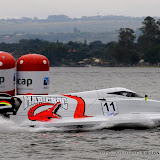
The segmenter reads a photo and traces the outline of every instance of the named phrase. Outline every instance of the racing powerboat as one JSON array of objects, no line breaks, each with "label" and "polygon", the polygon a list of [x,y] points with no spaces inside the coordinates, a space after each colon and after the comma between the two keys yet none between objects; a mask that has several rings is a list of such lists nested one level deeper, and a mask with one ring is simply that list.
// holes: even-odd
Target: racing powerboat
[{"label": "racing powerboat", "polygon": [[64,127],[77,126],[81,127],[86,126],[98,126],[103,124],[107,125],[111,123],[117,125],[132,125],[139,124],[140,120],[144,122],[147,120],[153,121],[158,126],[160,122],[160,101],[147,99],[147,96],[143,97],[132,91],[128,89],[118,87],[120,88],[112,88],[97,90],[82,92],[66,94],[48,95],[17,95],[13,97],[6,94],[0,94],[0,114],[12,120],[16,123],[21,126],[38,127]]}]

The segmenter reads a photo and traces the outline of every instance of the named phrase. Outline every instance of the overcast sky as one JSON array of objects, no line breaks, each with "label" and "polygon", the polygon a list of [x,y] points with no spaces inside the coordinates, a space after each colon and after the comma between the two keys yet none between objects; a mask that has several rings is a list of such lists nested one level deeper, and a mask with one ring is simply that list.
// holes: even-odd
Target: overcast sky
[{"label": "overcast sky", "polygon": [[71,17],[91,16],[100,15],[115,15],[132,16],[136,17],[147,16],[156,16],[160,17],[160,0],[0,0],[0,6],[1,4],[0,13],[0,18],[9,18],[30,17],[47,18],[48,15],[51,15],[64,14]]}]

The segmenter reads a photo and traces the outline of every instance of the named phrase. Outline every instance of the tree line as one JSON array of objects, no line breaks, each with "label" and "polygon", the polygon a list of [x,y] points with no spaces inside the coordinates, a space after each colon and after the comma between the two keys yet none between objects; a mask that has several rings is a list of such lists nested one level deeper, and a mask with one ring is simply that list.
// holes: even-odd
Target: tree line
[{"label": "tree line", "polygon": [[17,58],[22,55],[30,53],[37,53],[45,55],[49,60],[52,66],[75,66],[80,63],[77,62],[82,61],[87,59],[87,64],[92,64],[95,58],[99,59],[99,65],[117,66],[115,65],[131,66],[135,65],[142,59],[144,59],[144,62],[152,64],[160,64],[160,19],[156,21],[153,17],[147,16],[142,23],[142,27],[139,29],[140,35],[139,37],[136,37],[135,30],[128,28],[120,28],[118,38],[118,42],[112,42],[105,44],[100,41],[95,41],[88,44],[87,41],[87,36],[83,43],[70,41],[67,43],[63,43],[58,41],[56,42],[50,42],[38,39],[33,39],[29,40],[25,39],[20,40],[19,43],[14,43],[10,44],[4,43],[0,43],[0,50],[6,51],[13,54]]}]

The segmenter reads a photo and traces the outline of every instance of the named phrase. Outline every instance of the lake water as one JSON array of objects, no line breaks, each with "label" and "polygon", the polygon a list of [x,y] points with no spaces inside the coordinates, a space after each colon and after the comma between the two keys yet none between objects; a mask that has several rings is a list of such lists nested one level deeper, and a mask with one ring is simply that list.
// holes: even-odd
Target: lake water
[{"label": "lake water", "polygon": [[[9,160],[13,159],[26,160],[30,159],[35,160],[39,159],[46,160],[56,159],[60,160],[71,159],[75,160],[78,159],[104,159],[115,160],[119,159],[123,160],[134,159],[138,160],[149,159],[160,159],[160,132],[159,128],[154,127],[147,121],[148,129],[136,128],[132,129],[114,130],[109,128],[107,124],[98,129],[88,130],[80,130],[50,129],[40,128],[38,129],[21,127],[17,126],[14,122],[0,118],[0,145],[1,143],[0,156],[0,160]],[[76,68],[68,67],[64,68],[62,67],[51,68],[50,73],[51,77],[50,94],[66,93],[108,88],[109,87],[124,87],[143,95],[147,94],[150,98],[160,100],[160,68],[136,68],[116,68],[100,67]]]}]

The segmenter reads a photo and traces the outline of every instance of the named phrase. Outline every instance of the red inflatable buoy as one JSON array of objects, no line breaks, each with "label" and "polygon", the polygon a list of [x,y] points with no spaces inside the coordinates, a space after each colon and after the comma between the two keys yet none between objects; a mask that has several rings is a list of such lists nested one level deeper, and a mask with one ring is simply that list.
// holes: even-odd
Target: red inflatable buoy
[{"label": "red inflatable buoy", "polygon": [[6,52],[2,51],[0,51],[0,93],[6,93],[11,95],[11,96],[15,95],[15,61],[14,57],[10,54]]},{"label": "red inflatable buoy", "polygon": [[48,59],[44,56],[39,54],[28,54],[23,56],[22,56],[18,59],[17,64],[17,94],[22,94],[22,95],[27,94],[29,94],[27,93],[36,95],[35,94],[39,95],[40,94],[45,95],[49,93],[49,63]]}]

